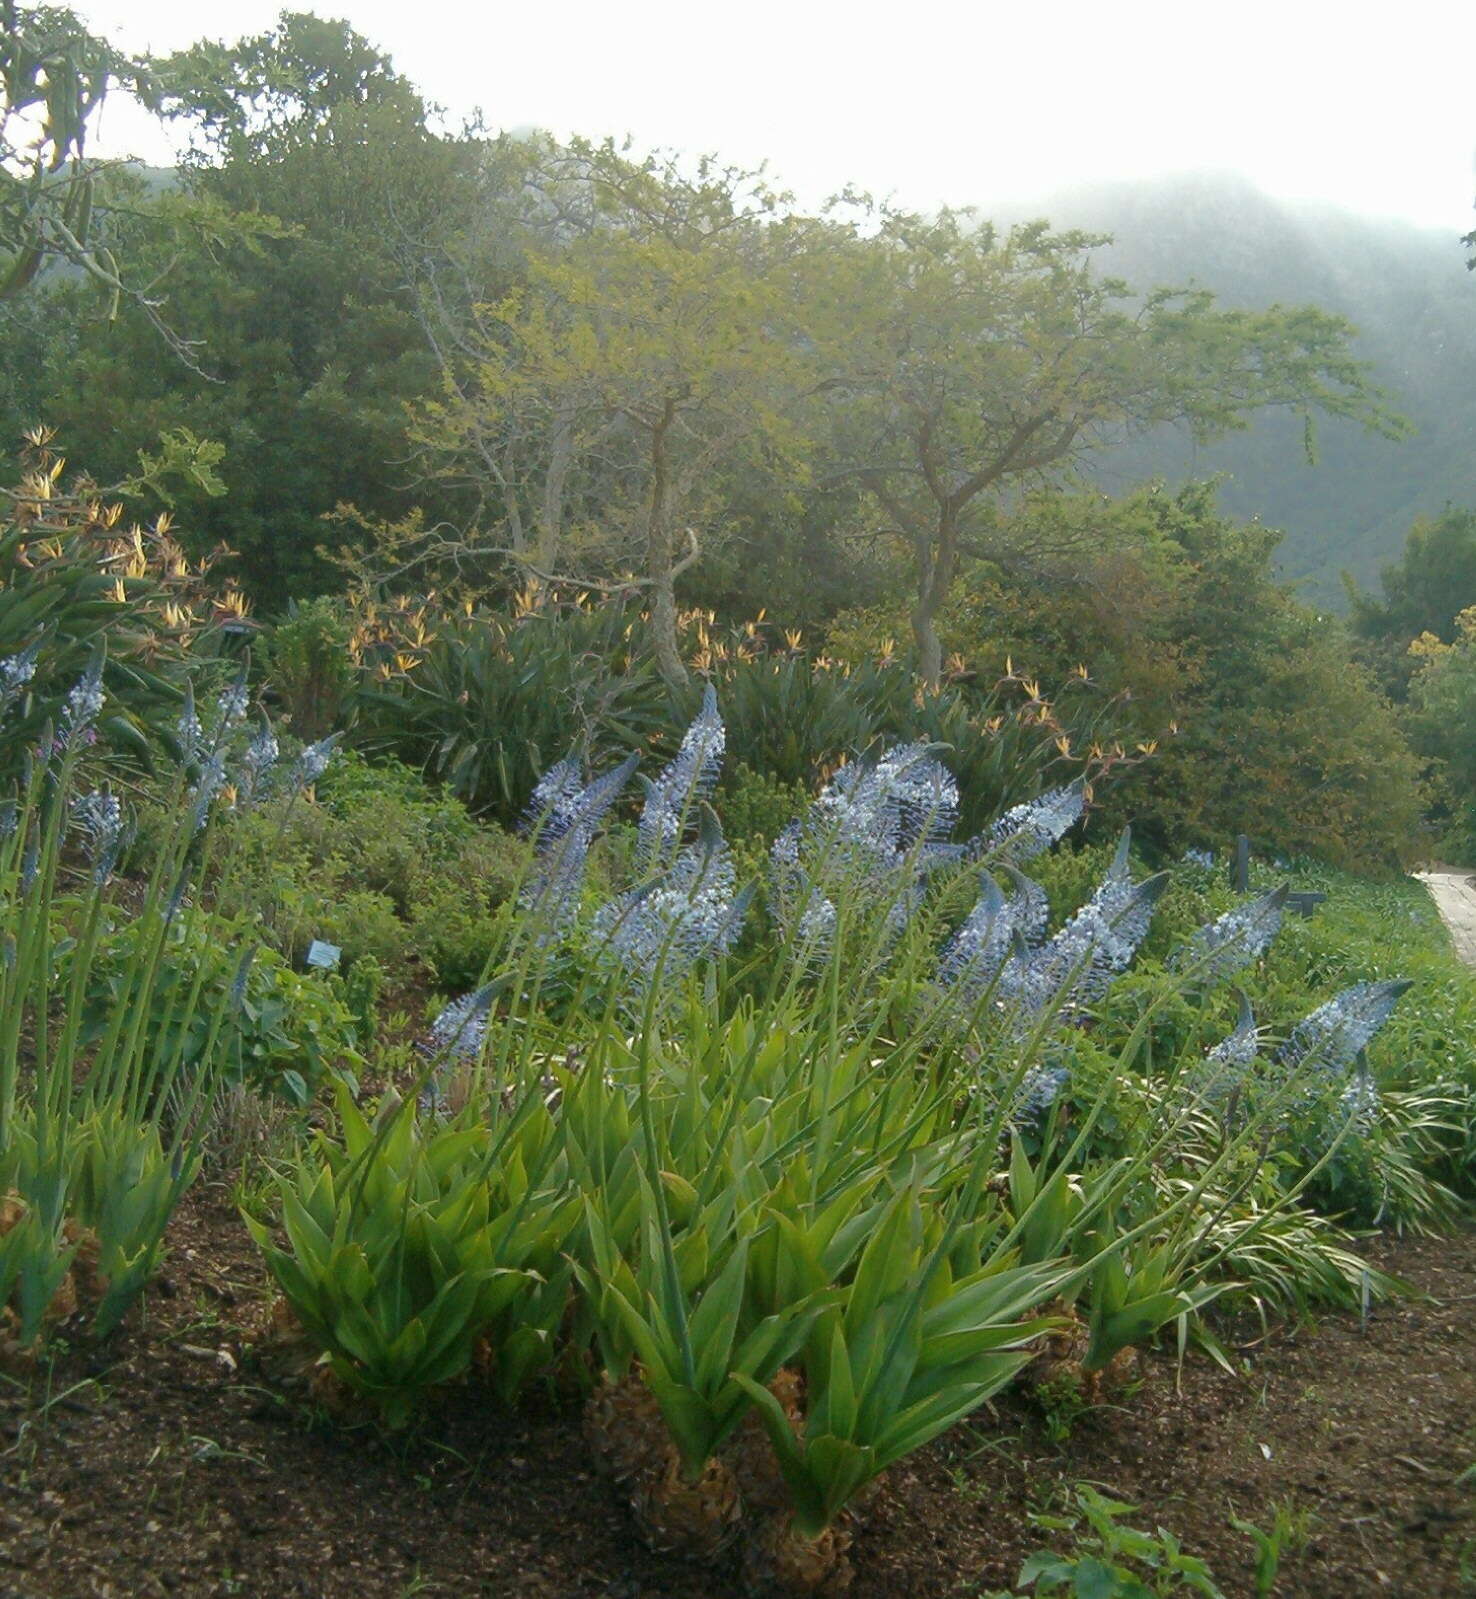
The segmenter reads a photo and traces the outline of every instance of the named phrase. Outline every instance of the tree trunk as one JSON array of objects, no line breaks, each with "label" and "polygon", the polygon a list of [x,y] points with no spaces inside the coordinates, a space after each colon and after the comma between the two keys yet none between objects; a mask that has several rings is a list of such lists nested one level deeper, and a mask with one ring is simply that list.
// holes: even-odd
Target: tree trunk
[{"label": "tree trunk", "polygon": [[935,627],[936,603],[931,603],[920,597],[911,614],[911,622],[917,650],[917,673],[924,686],[931,691],[936,690],[941,683],[942,660],[941,641]]},{"label": "tree trunk", "polygon": [[667,439],[676,411],[675,400],[667,399],[661,417],[652,430],[652,482],[646,534],[646,565],[653,643],[658,668],[663,678],[674,687],[685,686],[689,679],[678,646],[673,570],[674,560],[670,522]]},{"label": "tree trunk", "polygon": [[940,507],[936,529],[932,537],[919,539],[916,546],[918,561],[918,593],[911,615],[911,623],[918,656],[917,673],[924,687],[935,692],[940,686],[942,674],[942,646],[936,627],[936,618],[950,591],[957,564],[957,517],[952,505],[946,504]]},{"label": "tree trunk", "polygon": [[536,558],[543,571],[556,571],[560,565],[565,493],[574,458],[574,413],[572,407],[561,406],[556,410],[548,464],[538,516],[538,543]]}]

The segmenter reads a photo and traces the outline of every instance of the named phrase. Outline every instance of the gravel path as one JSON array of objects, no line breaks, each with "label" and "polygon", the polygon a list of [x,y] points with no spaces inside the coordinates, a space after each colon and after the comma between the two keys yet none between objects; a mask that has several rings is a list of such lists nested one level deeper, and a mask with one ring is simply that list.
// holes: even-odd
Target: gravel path
[{"label": "gravel path", "polygon": [[1414,874],[1429,890],[1440,914],[1449,929],[1456,952],[1469,966],[1476,967],[1476,875],[1471,870],[1436,866]]}]

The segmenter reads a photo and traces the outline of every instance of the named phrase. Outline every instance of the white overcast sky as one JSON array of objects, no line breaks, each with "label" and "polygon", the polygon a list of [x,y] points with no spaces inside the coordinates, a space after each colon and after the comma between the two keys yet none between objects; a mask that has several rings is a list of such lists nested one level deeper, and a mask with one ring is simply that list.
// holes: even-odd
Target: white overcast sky
[{"label": "white overcast sky", "polygon": [[[1463,233],[1476,226],[1476,6],[1469,1],[1248,0],[1211,7],[1200,0],[964,0],[736,1],[716,5],[697,0],[517,0],[495,5],[436,0],[341,0],[298,8],[346,18],[455,118],[480,107],[492,127],[544,126],[559,134],[632,134],[639,145],[714,152],[747,165],[763,160],[809,204],[849,181],[915,208],[1034,196],[1087,181],[1205,168],[1237,169],[1275,196],[1313,199]],[[173,50],[202,35],[230,39],[270,27],[282,5],[245,0],[207,7],[189,0],[81,0],[76,7],[94,28],[128,49]],[[134,108],[107,107],[102,143],[163,160],[167,148]]]}]

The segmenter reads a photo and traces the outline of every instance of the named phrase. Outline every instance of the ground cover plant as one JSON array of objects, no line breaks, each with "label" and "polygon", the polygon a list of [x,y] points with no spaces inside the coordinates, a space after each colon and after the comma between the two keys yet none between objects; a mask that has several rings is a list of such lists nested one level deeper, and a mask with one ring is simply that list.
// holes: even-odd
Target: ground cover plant
[{"label": "ground cover plant", "polygon": [[1349,985],[1263,1054],[1243,1016],[1215,1046],[1165,1050],[1161,1017],[1259,962],[1283,920],[1284,890],[1233,904],[1181,940],[1132,990],[1135,1017],[1106,1003],[1145,937],[1171,874],[1136,879],[1124,837],[1085,902],[1052,932],[1048,894],[1021,869],[1079,820],[1085,799],[1079,783],[1013,809],[973,841],[951,840],[957,789],[931,747],[915,744],[846,767],[773,845],[767,881],[743,889],[709,807],[725,741],[712,693],[673,761],[648,784],[627,861],[631,886],[589,890],[586,869],[636,767],[630,758],[588,781],[573,761],[551,767],[534,798],[532,864],[487,980],[438,1015],[414,1093],[382,1101],[372,1121],[347,1102],[282,1192],[285,1247],[255,1224],[285,1301],[284,1335],[319,1353],[350,1409],[356,1400],[401,1424],[427,1386],[479,1370],[506,1404],[535,1376],[586,1387],[586,1438],[653,1545],[717,1560],[743,1529],[747,1582],[759,1592],[841,1587],[866,1484],[1015,1379],[1097,1398],[1130,1380],[1133,1351],[1171,1325],[1214,1344],[1202,1313],[1230,1292],[1285,1306],[1389,1291],[1304,1200],[1381,1112],[1361,1055],[1406,988],[1401,981]]},{"label": "ground cover plant", "polygon": [[[446,1385],[470,1385],[494,1411],[552,1390],[583,1409],[586,1446],[652,1548],[742,1568],[753,1593],[842,1590],[875,1481],[1011,1386],[1063,1418],[1130,1394],[1140,1352],[1162,1336],[1224,1356],[1222,1316],[1240,1305],[1270,1317],[1380,1299],[1397,1287],[1349,1248],[1348,1222],[1433,1228],[1453,1219],[1469,1181],[1472,1063],[1458,1041],[1470,986],[1451,966],[1417,889],[1326,876],[1334,907],[1287,928],[1282,884],[1235,896],[1201,859],[1145,873],[1130,843],[1059,849],[1089,806],[1084,779],[1057,784],[968,835],[946,747],[915,740],[847,761],[771,838],[730,846],[714,809],[728,735],[713,689],[666,764],[636,784],[639,760],[552,763],[535,788],[521,840],[506,839],[480,970],[433,971],[445,999],[410,1055],[355,1017],[355,973],[382,970],[366,947],[340,977],[295,975],[272,946],[300,960],[261,841],[343,836],[398,927],[430,875],[468,871],[485,829],[402,771],[333,765],[332,740],[284,757],[270,725],[252,721],[242,676],[201,702],[189,688],[171,735],[181,755],[129,806],[79,767],[111,760],[83,736],[106,702],[100,660],[67,697],[60,727],[29,760],[7,844],[8,991],[6,1313],[13,1358],[36,1359],[48,1332],[93,1299],[98,1333],[114,1327],[157,1268],[167,1222],[201,1167],[228,1089],[313,1108],[317,1131],[281,1145],[275,1177],[253,1186],[246,1220],[282,1297],[260,1354],[268,1375],[351,1425],[414,1426]],[[1430,1004],[1410,1010],[1384,935],[1392,917]],[[23,695],[45,636],[3,666],[14,700]]]}]

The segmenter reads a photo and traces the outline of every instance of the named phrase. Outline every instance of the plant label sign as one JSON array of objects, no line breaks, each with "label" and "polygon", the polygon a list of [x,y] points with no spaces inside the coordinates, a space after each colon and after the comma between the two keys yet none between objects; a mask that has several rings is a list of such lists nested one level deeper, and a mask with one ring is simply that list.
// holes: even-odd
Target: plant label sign
[{"label": "plant label sign", "polygon": [[341,960],[341,948],[319,940],[313,940],[307,952],[305,963],[308,967],[329,970],[336,970]]}]

